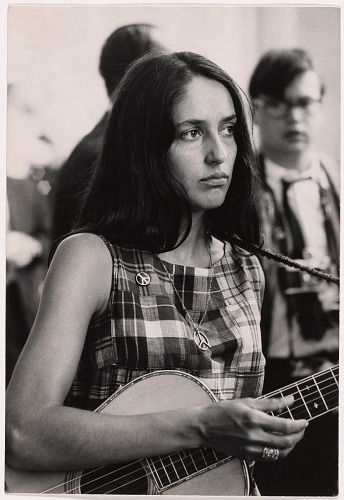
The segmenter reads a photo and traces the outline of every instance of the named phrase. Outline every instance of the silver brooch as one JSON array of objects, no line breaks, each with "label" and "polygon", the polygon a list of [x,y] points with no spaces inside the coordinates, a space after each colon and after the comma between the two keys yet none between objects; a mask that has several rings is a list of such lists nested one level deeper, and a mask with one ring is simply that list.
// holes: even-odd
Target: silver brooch
[{"label": "silver brooch", "polygon": [[146,286],[150,283],[151,279],[151,278],[147,272],[142,271],[138,273],[137,272],[135,279],[136,279],[136,283],[141,286]]}]

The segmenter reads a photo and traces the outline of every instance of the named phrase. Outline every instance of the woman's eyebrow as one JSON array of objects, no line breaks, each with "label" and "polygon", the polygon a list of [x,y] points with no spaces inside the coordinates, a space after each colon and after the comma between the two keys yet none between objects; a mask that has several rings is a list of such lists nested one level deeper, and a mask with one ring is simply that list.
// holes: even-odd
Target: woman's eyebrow
[{"label": "woman's eyebrow", "polygon": [[237,116],[235,113],[231,115],[220,120],[222,121],[219,122],[223,123],[228,122],[235,121],[237,120]]},{"label": "woman's eyebrow", "polygon": [[178,123],[176,123],[176,126],[179,127],[185,125],[198,125],[204,123],[205,120],[198,119],[194,119],[190,118],[182,121]]},{"label": "woman's eyebrow", "polygon": [[[206,122],[207,120],[198,119],[194,118],[190,118],[177,123],[176,122],[176,127],[179,127],[185,125],[199,125]],[[220,123],[223,123],[232,121],[236,121],[237,117],[237,115],[235,114],[233,114],[223,118],[220,121]]]}]

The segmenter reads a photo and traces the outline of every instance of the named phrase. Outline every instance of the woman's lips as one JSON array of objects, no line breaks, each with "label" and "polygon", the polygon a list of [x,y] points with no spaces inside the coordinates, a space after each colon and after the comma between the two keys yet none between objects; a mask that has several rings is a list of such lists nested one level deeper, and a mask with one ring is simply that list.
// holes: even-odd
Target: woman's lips
[{"label": "woman's lips", "polygon": [[226,184],[228,179],[228,175],[224,173],[214,173],[214,174],[205,178],[201,179],[201,182],[206,184],[209,186],[213,187],[217,187],[222,186]]}]

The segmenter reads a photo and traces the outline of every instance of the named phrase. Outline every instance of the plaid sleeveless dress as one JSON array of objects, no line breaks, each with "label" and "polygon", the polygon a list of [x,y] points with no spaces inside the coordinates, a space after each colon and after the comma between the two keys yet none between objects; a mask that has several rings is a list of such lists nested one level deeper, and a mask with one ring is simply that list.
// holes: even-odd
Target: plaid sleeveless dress
[{"label": "plaid sleeveless dress", "polygon": [[[193,339],[193,326],[188,322],[170,281],[158,258],[150,252],[116,246],[102,238],[111,253],[113,264],[112,288],[106,310],[91,319],[77,373],[65,403],[71,406],[93,410],[120,387],[138,377],[156,370],[166,369],[184,371],[201,379],[220,400],[247,397],[257,397],[261,395],[265,361],[261,348],[260,327],[260,312],[264,287],[264,276],[257,257],[245,253],[241,255],[234,253],[230,244],[226,242],[224,256],[214,264],[213,278],[208,309],[201,327],[208,339],[212,349],[201,351]],[[198,324],[205,310],[211,275],[210,269],[188,267],[164,262],[185,305],[194,322]],[[137,284],[136,277],[141,270],[149,274],[150,282],[147,286]]]}]

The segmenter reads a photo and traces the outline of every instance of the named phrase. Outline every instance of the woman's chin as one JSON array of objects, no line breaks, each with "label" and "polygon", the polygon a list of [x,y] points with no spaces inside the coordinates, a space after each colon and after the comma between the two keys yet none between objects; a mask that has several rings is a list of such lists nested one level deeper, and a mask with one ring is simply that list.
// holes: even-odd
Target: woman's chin
[{"label": "woman's chin", "polygon": [[204,212],[218,208],[224,203],[224,197],[219,200],[215,200],[209,201],[206,203],[199,204],[195,205],[192,206],[192,211],[195,212]]}]

